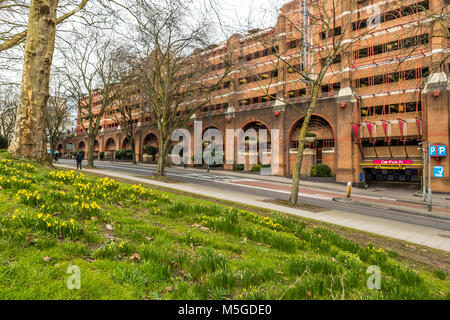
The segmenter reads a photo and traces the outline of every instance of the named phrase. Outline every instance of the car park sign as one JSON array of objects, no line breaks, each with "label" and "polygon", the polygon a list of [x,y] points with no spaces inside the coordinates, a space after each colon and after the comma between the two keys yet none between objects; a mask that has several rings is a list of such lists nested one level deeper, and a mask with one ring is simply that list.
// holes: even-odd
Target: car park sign
[{"label": "car park sign", "polygon": [[430,156],[433,157],[446,157],[447,155],[447,147],[444,145],[434,145],[430,146]]}]

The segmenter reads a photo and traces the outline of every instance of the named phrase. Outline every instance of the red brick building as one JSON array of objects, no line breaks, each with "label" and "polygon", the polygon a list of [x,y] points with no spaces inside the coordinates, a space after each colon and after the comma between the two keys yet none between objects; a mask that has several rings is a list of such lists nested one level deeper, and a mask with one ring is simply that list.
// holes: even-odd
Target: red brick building
[{"label": "red brick building", "polygon": [[[357,10],[352,13],[352,24],[345,34],[352,40],[365,32],[375,4],[382,4],[379,26],[356,42],[334,62],[322,85],[319,101],[308,130],[315,138],[305,151],[302,174],[309,175],[312,164],[324,163],[329,165],[338,182],[359,182],[362,173],[368,181],[385,181],[399,183],[421,183],[424,154],[419,149],[422,142],[449,146],[450,116],[449,65],[444,58],[449,52],[448,38],[432,36],[446,33],[441,24],[435,23],[431,28],[417,27],[429,18],[426,13],[440,11],[445,1],[439,0],[393,1],[386,5],[384,1],[368,1],[358,1]],[[310,97],[306,86],[298,80],[299,75],[292,69],[293,61],[299,57],[300,33],[287,21],[299,21],[301,13],[298,1],[292,1],[282,6],[277,24],[267,30],[254,30],[246,35],[234,35],[227,41],[201,53],[212,67],[205,70],[205,75],[211,79],[218,77],[225,66],[224,58],[228,50],[232,50],[242,66],[231,73],[229,79],[215,95],[210,105],[197,112],[193,120],[202,120],[204,129],[215,127],[225,134],[226,129],[268,128],[280,130],[280,166],[278,174],[289,176],[293,169],[296,153],[298,131],[304,118],[285,100],[306,107]],[[129,148],[128,141],[110,113],[102,118],[102,128],[96,142],[95,152],[108,154],[116,150]],[[142,153],[146,145],[158,146],[158,130],[151,126],[150,117],[140,105],[136,105],[135,115],[137,138],[136,154],[141,161],[149,159]],[[432,178],[433,191],[450,192],[450,156],[432,160],[432,166],[439,164],[444,167],[444,178]],[[87,120],[79,118],[76,136],[73,140],[76,149],[87,149],[87,138],[82,131],[80,123]],[[349,13],[349,1],[340,1],[340,7],[335,9],[337,21],[343,20]],[[315,28],[312,34],[312,41],[319,46],[324,42],[322,31]],[[290,61],[291,67],[281,63],[272,52],[280,52]],[[272,47],[263,44],[261,39],[272,40]],[[224,165],[225,169],[232,170],[233,165]],[[192,122],[186,129],[193,131]]]}]

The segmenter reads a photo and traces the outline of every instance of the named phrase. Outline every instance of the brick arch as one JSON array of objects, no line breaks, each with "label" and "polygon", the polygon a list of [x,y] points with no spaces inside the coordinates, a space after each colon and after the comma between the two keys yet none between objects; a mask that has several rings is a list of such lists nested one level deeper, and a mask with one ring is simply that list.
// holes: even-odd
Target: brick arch
[{"label": "brick arch", "polygon": [[100,144],[98,139],[95,139],[94,144],[94,152],[99,152],[100,150]]},{"label": "brick arch", "polygon": [[[295,163],[295,159],[291,158],[290,150],[291,142],[293,139],[293,135],[295,131],[296,127],[304,118],[304,116],[302,116],[293,121],[287,133],[287,144],[288,146],[286,155],[288,172],[291,173],[294,167],[293,160]],[[328,126],[331,131],[332,136],[334,141],[334,146],[336,147],[337,140],[335,127],[331,121],[325,116],[323,114],[313,113],[312,116],[317,117],[324,121]],[[321,163],[325,163],[329,165],[332,169],[332,173],[335,174],[336,166],[336,157],[335,152],[333,156],[329,156],[323,159]],[[308,158],[304,158],[304,162],[302,165],[302,169],[301,173],[309,176],[310,168],[314,163],[315,160],[305,160]],[[312,159],[315,159],[316,154]]]},{"label": "brick arch", "polygon": [[224,139],[225,137],[224,131],[217,125],[213,124],[209,125],[205,125],[202,130],[202,137],[203,135],[207,129],[212,128],[216,129],[220,131]]},{"label": "brick arch", "polygon": [[[75,148],[76,150],[75,145],[73,141],[70,141],[65,144],[65,148],[66,152],[71,152],[75,150]],[[70,144],[70,149],[69,147]]]},{"label": "brick arch", "polygon": [[78,142],[77,145],[77,149],[81,150],[80,149],[85,151],[86,152],[87,145],[85,141],[83,140],[82,140]]},{"label": "brick arch", "polygon": [[143,139],[142,137],[142,146],[145,146],[147,141],[147,137],[151,136],[152,134],[156,139],[157,145],[159,142],[159,138],[157,133],[153,131],[148,131],[147,133],[142,135]]},{"label": "brick arch", "polygon": [[[334,140],[337,141],[336,130],[333,124],[327,117],[322,114],[317,113],[313,113],[312,116],[315,116],[320,117],[326,121],[332,130]],[[304,117],[305,116],[302,116],[293,121],[289,128],[287,136],[287,142],[290,143],[292,137],[293,131],[295,127]]]},{"label": "brick arch", "polygon": [[207,129],[212,128],[219,130],[222,136],[222,138],[224,145],[224,149],[225,147],[225,141],[226,137],[223,130],[218,126],[214,124],[210,124],[212,125],[206,125],[202,130],[202,139],[203,137],[203,136]]},{"label": "brick arch", "polygon": [[[118,150],[117,147],[118,145],[117,140],[112,137],[110,137],[105,139],[104,149],[106,152],[109,151],[113,151]],[[108,150],[108,146],[110,145],[110,141],[114,142],[114,144],[115,150]]]},{"label": "brick arch", "polygon": [[271,135],[272,132],[270,126],[265,122],[261,120],[255,119],[253,120],[249,120],[245,122],[241,127],[240,125],[240,129],[244,130],[242,129],[244,128],[248,125],[253,122],[259,122],[263,124],[268,130],[269,131],[269,135]]},{"label": "brick arch", "polygon": [[122,140],[121,146],[120,149],[131,149],[131,143],[128,138],[129,137],[124,137]]}]

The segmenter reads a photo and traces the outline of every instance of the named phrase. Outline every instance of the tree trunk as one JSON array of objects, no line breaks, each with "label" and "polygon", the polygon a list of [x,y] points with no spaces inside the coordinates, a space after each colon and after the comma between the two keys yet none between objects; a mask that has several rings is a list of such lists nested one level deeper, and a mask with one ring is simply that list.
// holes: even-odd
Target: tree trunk
[{"label": "tree trunk", "polygon": [[49,88],[50,74],[55,44],[56,22],[56,9],[58,4],[58,0],[32,0],[29,13],[27,38],[25,48],[25,57],[22,80],[22,84],[13,139],[9,148],[9,152],[18,157],[35,160],[39,162],[47,162],[49,158],[47,152],[45,126],[45,111],[49,95]]},{"label": "tree trunk", "polygon": [[310,120],[313,113],[318,100],[319,86],[315,86],[313,90],[313,97],[309,108],[304,118],[303,124],[299,136],[299,141],[298,150],[297,154],[296,161],[293,173],[291,190],[290,201],[292,204],[296,204],[298,201],[299,186],[301,169],[302,165],[304,148],[305,143],[305,139]]},{"label": "tree trunk", "polygon": [[94,152],[95,138],[96,136],[94,134],[93,136],[89,136],[88,147],[87,166],[91,168],[94,167]]},{"label": "tree trunk", "polygon": [[136,156],[135,144],[135,140],[134,137],[131,137],[129,140],[131,141],[131,145],[133,158],[133,164],[136,164],[137,163]]},{"label": "tree trunk", "polygon": [[165,175],[165,169],[168,145],[167,141],[159,144],[159,156],[157,165],[157,169],[155,175],[155,176],[160,177],[166,176]]},{"label": "tree trunk", "polygon": [[55,146],[54,148],[53,144],[50,144],[50,151],[49,160],[51,164],[53,161],[54,154],[55,150]]}]

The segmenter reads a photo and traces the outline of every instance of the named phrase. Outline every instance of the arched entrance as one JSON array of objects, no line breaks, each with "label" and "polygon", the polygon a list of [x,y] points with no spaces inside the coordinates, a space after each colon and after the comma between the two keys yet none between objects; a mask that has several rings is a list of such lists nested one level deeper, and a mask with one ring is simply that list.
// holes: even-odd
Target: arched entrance
[{"label": "arched entrance", "polygon": [[98,157],[97,158],[99,157],[99,153],[100,147],[99,142],[96,140],[95,139],[94,146],[94,157]]},{"label": "arched entrance", "polygon": [[81,151],[84,151],[86,154],[86,143],[85,145],[84,141],[80,141],[77,146],[77,149]]},{"label": "arched entrance", "polygon": [[116,144],[114,140],[115,139],[109,138],[106,142],[105,146],[105,150],[109,152],[114,151],[116,151]]},{"label": "arched entrance", "polygon": [[106,141],[105,146],[105,158],[110,159],[114,158],[113,157],[113,153],[116,151],[117,151],[116,143],[115,143],[114,139],[110,138]]},{"label": "arched entrance", "polygon": [[123,141],[122,144],[122,150],[131,150],[131,144],[127,136]]},{"label": "arched entrance", "polygon": [[[301,173],[310,177],[311,171],[311,167],[316,164],[320,164],[324,163],[330,167],[332,175],[335,176],[335,133],[330,123],[323,117],[319,115],[313,115],[308,126],[307,135],[305,139],[305,146],[301,171]],[[299,135],[302,127],[304,118],[302,117],[295,122],[290,131],[289,138],[290,145],[289,152],[289,171],[291,175],[294,168],[297,155]]]},{"label": "arched entrance", "polygon": [[156,162],[158,159],[159,148],[158,139],[156,135],[152,133],[148,133],[144,138],[142,147],[143,155],[143,161],[146,162]]},{"label": "arched entrance", "polygon": [[56,151],[57,149],[58,153],[63,153],[63,150],[64,148],[62,144],[60,144],[58,145]]},{"label": "arched entrance", "polygon": [[[245,147],[239,146],[237,148],[237,160],[238,166],[242,164],[242,159],[245,159],[243,169],[246,171],[252,170],[259,171],[262,165],[269,165],[271,162],[271,134],[269,129],[263,122],[255,120],[256,121],[251,121],[245,124],[242,128],[244,136],[244,141]],[[240,142],[238,138],[238,145]]]},{"label": "arched entrance", "polygon": [[[203,157],[204,155],[203,163],[207,165],[208,161],[210,167],[223,167],[225,160],[225,147],[224,142],[225,138],[222,130],[218,127],[214,125],[211,125],[204,128],[202,132],[203,146],[202,144]],[[209,162],[207,157],[210,155],[212,157]],[[208,150],[204,150],[209,146],[209,153]]]}]

